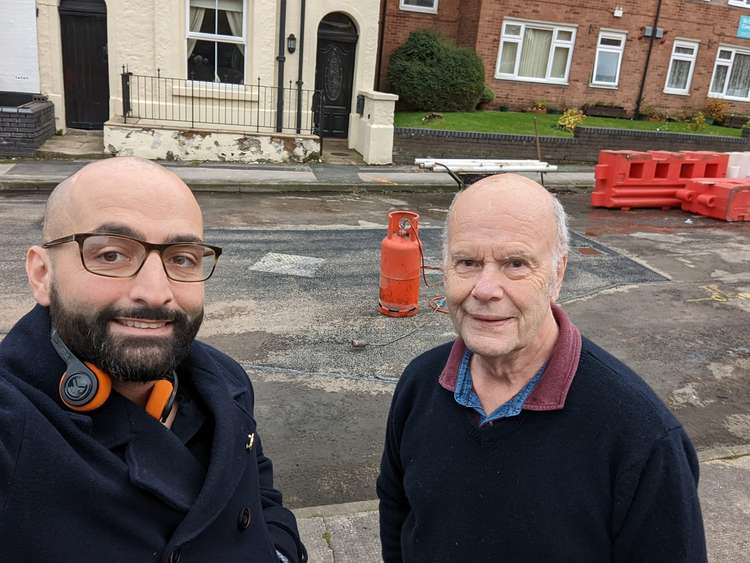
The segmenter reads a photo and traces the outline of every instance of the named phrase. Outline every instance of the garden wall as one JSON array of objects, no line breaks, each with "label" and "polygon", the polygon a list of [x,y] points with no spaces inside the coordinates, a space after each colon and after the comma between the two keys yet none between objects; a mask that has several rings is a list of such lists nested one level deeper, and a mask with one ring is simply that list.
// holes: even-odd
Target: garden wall
[{"label": "garden wall", "polygon": [[[730,137],[634,130],[576,127],[574,137],[539,137],[542,160],[552,163],[596,163],[600,150],[668,150],[672,151],[691,150],[704,150],[725,152],[736,151],[750,151],[750,130],[743,129],[743,137]],[[537,159],[536,141],[534,136],[449,131],[412,128],[395,128],[393,159],[395,164],[413,164],[414,158],[433,157],[456,158]]]}]

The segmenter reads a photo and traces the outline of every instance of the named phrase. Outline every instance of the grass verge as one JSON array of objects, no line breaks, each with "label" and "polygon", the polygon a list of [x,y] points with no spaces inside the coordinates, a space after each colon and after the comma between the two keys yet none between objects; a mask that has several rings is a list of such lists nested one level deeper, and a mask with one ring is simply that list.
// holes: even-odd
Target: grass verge
[{"label": "grass verge", "polygon": [[[519,112],[479,111],[476,112],[444,112],[442,118],[423,120],[428,112],[398,112],[395,116],[395,126],[434,129],[527,135],[534,135],[534,121],[536,117],[539,136],[573,137],[570,133],[556,126],[560,115]],[[581,125],[585,127],[593,127],[631,129],[736,137],[741,137],[741,129],[709,125],[699,131],[692,131],[687,122],[658,122],[611,118],[587,117]]]}]

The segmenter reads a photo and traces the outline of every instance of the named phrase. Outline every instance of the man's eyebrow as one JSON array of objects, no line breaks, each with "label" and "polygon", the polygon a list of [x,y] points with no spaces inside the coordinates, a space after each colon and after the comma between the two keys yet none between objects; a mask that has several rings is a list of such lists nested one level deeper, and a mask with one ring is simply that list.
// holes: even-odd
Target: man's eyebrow
[{"label": "man's eyebrow", "polygon": [[105,223],[100,225],[91,231],[93,233],[108,234],[121,235],[143,240],[144,238],[143,233],[121,223]]},{"label": "man's eyebrow", "polygon": [[[143,233],[126,225],[119,223],[105,223],[95,228],[91,232],[95,233],[119,235],[125,236],[141,240],[146,240]],[[164,243],[179,243],[192,242],[203,243],[202,238],[193,234],[175,234],[167,237]]]}]

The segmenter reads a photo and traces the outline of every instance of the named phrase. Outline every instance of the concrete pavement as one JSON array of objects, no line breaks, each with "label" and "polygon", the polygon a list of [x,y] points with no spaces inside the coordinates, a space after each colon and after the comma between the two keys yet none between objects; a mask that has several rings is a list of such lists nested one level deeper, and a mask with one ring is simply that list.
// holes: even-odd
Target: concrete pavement
[{"label": "concrete pavement", "polygon": [[[301,165],[242,165],[222,163],[181,163],[161,162],[182,178],[194,191],[268,193],[291,192],[339,192],[343,191],[372,192],[455,191],[456,183],[447,173],[427,171],[411,166],[370,166],[317,164]],[[0,162],[0,191],[49,191],[62,180],[92,160],[7,160]],[[545,185],[557,189],[591,187],[594,181],[592,167],[570,166],[561,166],[558,172],[544,174]],[[539,180],[539,173],[528,173],[529,177]]]}]

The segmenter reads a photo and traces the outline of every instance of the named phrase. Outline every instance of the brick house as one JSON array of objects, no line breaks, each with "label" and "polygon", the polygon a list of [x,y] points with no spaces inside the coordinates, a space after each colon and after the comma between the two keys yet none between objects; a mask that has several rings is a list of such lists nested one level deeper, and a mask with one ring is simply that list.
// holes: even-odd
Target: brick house
[{"label": "brick house", "polygon": [[672,112],[699,110],[711,99],[726,100],[732,112],[750,114],[750,0],[657,0],[638,2],[630,0],[592,1],[560,0],[552,2],[519,2],[496,0],[383,0],[381,23],[383,27],[378,88],[387,90],[387,65],[393,51],[404,42],[413,30],[434,29],[461,45],[473,48],[484,61],[487,83],[497,95],[491,107],[528,108],[537,100],[557,108],[597,104],[622,107],[630,115],[637,109],[645,113],[651,108]]}]

